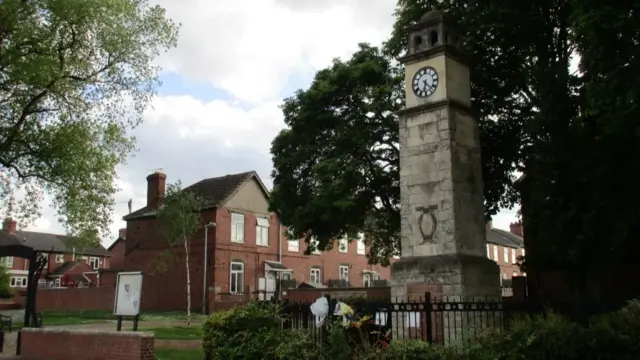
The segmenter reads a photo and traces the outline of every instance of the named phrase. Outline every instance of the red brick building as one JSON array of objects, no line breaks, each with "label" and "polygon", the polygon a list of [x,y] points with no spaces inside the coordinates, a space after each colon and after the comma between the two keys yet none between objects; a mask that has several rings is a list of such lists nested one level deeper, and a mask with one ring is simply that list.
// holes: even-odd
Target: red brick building
[{"label": "red brick building", "polygon": [[[268,210],[268,192],[256,172],[247,172],[202,180],[185,189],[200,195],[205,202],[201,215],[201,224],[216,223],[215,227],[207,229],[208,285],[217,293],[240,294],[263,290],[269,293],[275,290],[278,279],[294,279],[299,284],[304,282],[316,287],[345,284],[355,287],[370,286],[374,280],[389,280],[391,268],[368,265],[364,243],[356,240],[349,243],[342,242],[331,251],[305,256],[306,244],[302,241],[287,241],[277,215]],[[167,247],[163,234],[159,233],[155,216],[165,192],[166,174],[157,172],[147,177],[147,205],[124,217],[127,223],[125,247],[125,269],[145,271],[142,306],[146,309],[185,309],[186,272],[184,268],[184,248],[178,247],[172,249],[173,259],[171,267],[162,271],[155,266],[159,257]],[[205,231],[203,226],[192,238],[190,253],[192,308],[202,307],[204,283],[204,245]]]},{"label": "red brick building", "polygon": [[[101,245],[81,249],[75,247],[72,238],[63,235],[17,230],[17,221],[5,218],[0,236],[5,237],[13,237],[43,253],[48,260],[40,281],[42,286],[49,287],[60,287],[67,284],[62,284],[63,276],[65,280],[69,279],[69,285],[76,286],[95,286],[97,270],[109,267],[110,253]],[[29,265],[29,260],[20,258],[8,257],[1,257],[0,265],[7,269],[10,276],[10,286],[17,289],[26,288]]]},{"label": "red brick building", "polygon": [[501,281],[508,280],[516,276],[524,276],[517,264],[518,256],[525,256],[524,242],[522,235],[521,227],[516,224],[511,224],[511,231],[507,231],[491,227],[493,222],[489,221],[486,226],[487,234],[487,255],[489,259],[493,260],[499,265],[501,272]]},{"label": "red brick building", "polygon": [[118,238],[110,245],[107,249],[111,256],[110,261],[110,268],[120,268],[124,266],[125,256],[125,250],[126,244],[125,246],[126,236],[126,229],[120,229]]}]

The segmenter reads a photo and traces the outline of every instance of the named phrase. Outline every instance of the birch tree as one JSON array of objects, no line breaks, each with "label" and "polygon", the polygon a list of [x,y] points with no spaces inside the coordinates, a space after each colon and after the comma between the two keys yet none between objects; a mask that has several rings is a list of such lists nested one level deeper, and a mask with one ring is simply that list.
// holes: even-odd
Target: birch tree
[{"label": "birch tree", "polygon": [[182,247],[184,251],[184,262],[186,274],[187,320],[187,326],[191,326],[191,290],[190,257],[191,241],[192,237],[198,230],[200,223],[200,211],[202,203],[200,198],[192,192],[183,189],[180,181],[167,186],[164,202],[158,213],[158,218],[161,228],[164,232],[165,238],[169,246],[169,251],[177,247]]}]

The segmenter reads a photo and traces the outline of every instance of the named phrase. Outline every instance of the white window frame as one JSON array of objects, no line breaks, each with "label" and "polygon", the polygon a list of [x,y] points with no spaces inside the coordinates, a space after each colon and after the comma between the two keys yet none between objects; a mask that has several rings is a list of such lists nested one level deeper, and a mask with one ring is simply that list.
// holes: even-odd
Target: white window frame
[{"label": "white window frame", "polygon": [[359,234],[359,236],[357,242],[357,254],[360,255],[366,255],[366,247],[364,239],[364,234]]},{"label": "white window frame", "polygon": [[[244,294],[244,263],[232,261],[230,264],[230,273],[229,292],[232,294]],[[234,270],[234,265],[238,266],[239,265],[241,269]],[[235,289],[232,288],[232,285],[235,285]],[[235,282],[234,279],[234,274],[235,276]],[[240,279],[240,281],[237,280]],[[240,287],[240,289],[237,288]]]},{"label": "white window frame", "polygon": [[348,239],[346,236],[343,238],[339,239],[339,252],[342,253],[348,253],[348,249],[349,245]]},{"label": "white window frame", "polygon": [[245,218],[244,214],[232,212],[231,215],[231,243],[239,243],[241,244],[245,242],[244,231],[244,224]]},{"label": "white window frame", "polygon": [[312,254],[319,255],[321,254],[321,251],[317,249],[318,241],[315,237],[313,237],[310,239],[310,243],[314,245],[314,249],[312,253]]},{"label": "white window frame", "polygon": [[524,258],[525,254],[525,250],[523,247],[521,250],[521,254]]},{"label": "white window frame", "polygon": [[[342,280],[349,281],[349,266],[347,265],[339,265],[339,279]],[[346,276],[344,275],[342,274],[346,274]]]},{"label": "white window frame", "polygon": [[96,270],[100,268],[100,258],[98,257],[89,257],[88,261],[88,265],[93,269]]},{"label": "white window frame", "polygon": [[506,264],[510,263],[509,262],[509,248],[505,247],[503,249],[503,259]]},{"label": "white window frame", "polygon": [[487,256],[490,260],[491,258],[491,249],[489,244],[486,245],[487,251]]},{"label": "white window frame", "polygon": [[516,264],[517,262],[517,258],[516,249],[511,249],[511,259],[513,264]]},{"label": "white window frame", "polygon": [[288,251],[293,252],[299,252],[299,248],[300,240],[298,239],[292,240],[288,239]]},{"label": "white window frame", "polygon": [[282,272],[281,275],[280,279],[283,280],[291,280],[293,279],[293,275],[292,272],[288,271],[286,272]]},{"label": "white window frame", "polygon": [[494,259],[492,260],[497,261],[499,260],[499,256],[498,247],[495,245],[493,245],[493,248],[494,252],[493,250]]},{"label": "white window frame", "polygon": [[14,261],[14,257],[10,256],[8,257],[4,257],[0,258],[0,266],[2,266],[6,268],[7,269],[12,269],[13,267]]},{"label": "white window frame", "polygon": [[373,285],[373,277],[371,273],[363,273],[363,287],[372,287]]},{"label": "white window frame", "polygon": [[321,284],[322,282],[322,273],[321,268],[317,267],[312,267],[310,270],[310,282],[316,284]]},{"label": "white window frame", "polygon": [[25,276],[11,276],[10,281],[10,287],[13,288],[26,288],[27,286],[27,277]]},{"label": "white window frame", "polygon": [[513,277],[517,277],[518,275],[516,271],[513,271],[512,275]]},{"label": "white window frame", "polygon": [[262,217],[257,217],[256,234],[256,245],[261,246],[269,246],[269,219]]},{"label": "white window frame", "polygon": [[61,277],[56,277],[54,281],[54,286],[55,288],[59,288],[63,287],[61,285]]},{"label": "white window frame", "polygon": [[64,263],[64,254],[56,254],[55,257],[55,262],[56,264],[60,264]]}]

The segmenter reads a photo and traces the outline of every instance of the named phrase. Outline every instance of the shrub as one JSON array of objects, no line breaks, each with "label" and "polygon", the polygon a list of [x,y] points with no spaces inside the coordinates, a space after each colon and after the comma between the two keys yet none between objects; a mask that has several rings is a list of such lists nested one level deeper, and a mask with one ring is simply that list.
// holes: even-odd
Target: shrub
[{"label": "shrub", "polygon": [[10,287],[10,276],[4,266],[0,266],[0,299],[7,299],[12,298],[13,294]]},{"label": "shrub", "polygon": [[230,310],[213,314],[203,324],[203,347],[205,351],[209,351],[213,360],[280,360],[317,359],[316,345],[310,338],[307,332],[282,330],[282,315],[280,307],[271,303],[259,303],[255,302],[242,307],[237,307]]},{"label": "shrub", "polygon": [[368,354],[360,359],[365,360],[462,360],[461,354],[456,354],[453,349],[437,345],[432,345],[426,342],[418,340],[411,340],[407,341],[394,341],[390,343],[388,347]]},{"label": "shrub", "polygon": [[640,359],[640,303],[637,299],[630,302],[622,309],[613,313],[593,318],[585,335],[585,347],[593,359],[610,359],[623,360]]}]

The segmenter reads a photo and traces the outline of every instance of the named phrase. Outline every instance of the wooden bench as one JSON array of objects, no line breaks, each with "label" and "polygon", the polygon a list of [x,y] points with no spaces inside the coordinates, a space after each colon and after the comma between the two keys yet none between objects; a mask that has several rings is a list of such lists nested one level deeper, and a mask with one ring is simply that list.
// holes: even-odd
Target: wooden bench
[{"label": "wooden bench", "polygon": [[9,316],[4,315],[0,315],[0,331],[7,329],[10,333],[12,330],[12,318]]}]

